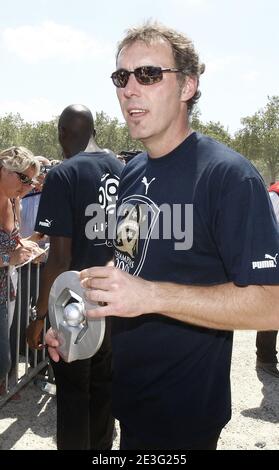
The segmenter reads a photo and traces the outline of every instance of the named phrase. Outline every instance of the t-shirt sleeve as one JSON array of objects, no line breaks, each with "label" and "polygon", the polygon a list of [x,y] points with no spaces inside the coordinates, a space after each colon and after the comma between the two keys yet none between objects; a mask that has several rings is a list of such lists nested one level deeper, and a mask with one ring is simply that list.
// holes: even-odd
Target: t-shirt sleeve
[{"label": "t-shirt sleeve", "polygon": [[252,284],[265,285],[279,284],[279,267],[278,263],[279,245],[279,238],[278,225],[274,215],[270,198],[260,178],[247,178],[225,196],[221,202],[215,229],[215,235],[220,254],[229,279],[236,284],[242,286]]},{"label": "t-shirt sleeve", "polygon": [[71,192],[71,187],[67,177],[59,168],[59,172],[54,169],[48,174],[45,182],[42,193],[38,210],[35,228],[36,231],[52,236],[72,237],[73,227],[73,216]]}]

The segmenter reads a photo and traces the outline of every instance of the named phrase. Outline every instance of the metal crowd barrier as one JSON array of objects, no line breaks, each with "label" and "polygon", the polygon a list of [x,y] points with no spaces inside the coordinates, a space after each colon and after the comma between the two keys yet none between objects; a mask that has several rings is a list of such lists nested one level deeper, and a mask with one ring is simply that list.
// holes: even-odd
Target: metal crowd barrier
[{"label": "metal crowd barrier", "polygon": [[[38,375],[40,371],[48,366],[49,363],[45,348],[40,353],[40,360],[37,351],[33,351],[32,368],[30,364],[30,350],[25,338],[25,330],[29,323],[29,314],[31,302],[34,304],[38,296],[39,290],[39,284],[41,264],[33,264],[32,266],[31,261],[24,266],[17,268],[18,275],[17,290],[17,307],[15,310],[15,301],[8,303],[8,310],[10,327],[13,319],[16,324],[16,333],[15,350],[12,355],[15,359],[14,361],[12,373],[7,374],[4,383],[4,394],[0,396],[0,408],[17,392],[31,381],[34,377]],[[22,305],[22,279],[23,269],[25,270],[26,282],[24,285],[26,300]],[[35,298],[31,299],[31,281],[35,283]],[[25,340],[25,352],[23,356],[20,350],[20,345]],[[11,269],[10,267],[8,279],[8,293],[10,290],[10,281]],[[43,336],[43,340],[46,332],[46,322],[45,320]]]}]

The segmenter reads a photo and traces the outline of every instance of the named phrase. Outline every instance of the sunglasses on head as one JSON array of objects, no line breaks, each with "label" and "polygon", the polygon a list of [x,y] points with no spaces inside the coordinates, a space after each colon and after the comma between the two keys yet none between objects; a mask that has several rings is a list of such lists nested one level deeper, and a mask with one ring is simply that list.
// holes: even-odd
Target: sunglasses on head
[{"label": "sunglasses on head", "polygon": [[111,77],[113,82],[116,87],[121,88],[125,88],[128,82],[130,75],[134,73],[135,79],[136,77],[137,82],[143,85],[151,85],[160,82],[163,78],[163,73],[174,73],[181,72],[181,70],[174,68],[165,68],[154,66],[141,66],[131,71],[124,69],[120,69],[112,73]]},{"label": "sunglasses on head", "polygon": [[27,176],[27,175],[24,174],[19,172],[15,172],[19,178],[22,184],[23,183],[25,185],[30,185],[35,184],[35,181]]}]

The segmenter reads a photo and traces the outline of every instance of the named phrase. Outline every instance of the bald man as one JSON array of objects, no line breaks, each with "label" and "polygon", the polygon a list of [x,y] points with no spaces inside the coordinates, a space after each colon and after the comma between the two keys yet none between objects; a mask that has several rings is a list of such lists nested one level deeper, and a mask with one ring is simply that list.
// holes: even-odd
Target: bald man
[{"label": "bald man", "polygon": [[[50,248],[48,260],[46,264],[36,307],[38,318],[31,323],[27,333],[29,345],[34,348],[39,348],[44,316],[47,315],[49,291],[56,277],[63,272],[70,270],[79,271],[92,265],[99,266],[105,265],[112,257],[112,249],[105,239],[103,244],[98,240],[88,238],[87,225],[90,219],[85,215],[88,205],[99,203],[100,195],[105,199],[104,206],[116,204],[116,191],[122,166],[113,153],[99,148],[96,143],[93,117],[90,110],[82,105],[69,105],[61,114],[58,125],[59,141],[63,151],[64,161],[49,172],[42,193],[36,225],[36,230],[50,236]],[[111,362],[110,325],[107,321],[105,338],[99,351],[93,358],[66,363],[62,360],[57,364],[53,364],[57,391],[57,448],[60,450],[111,449],[114,423],[111,413]]]}]

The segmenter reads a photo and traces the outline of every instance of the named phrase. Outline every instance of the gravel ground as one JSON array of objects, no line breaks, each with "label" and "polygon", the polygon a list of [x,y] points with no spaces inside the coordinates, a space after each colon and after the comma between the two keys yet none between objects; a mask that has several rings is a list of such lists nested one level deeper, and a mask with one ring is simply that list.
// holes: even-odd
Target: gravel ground
[{"label": "gravel ground", "polygon": [[[233,418],[223,431],[217,448],[224,450],[234,449],[245,450],[252,449],[279,450],[279,380],[269,376],[262,372],[257,374],[255,370],[255,331],[236,332],[235,336],[232,367]],[[31,383],[21,391],[21,400],[17,401],[10,400],[0,411],[0,449],[5,450],[9,449],[22,450],[55,450],[55,429],[56,411],[55,398],[41,392],[39,388]],[[114,449],[118,448],[119,434],[114,443]]]}]

